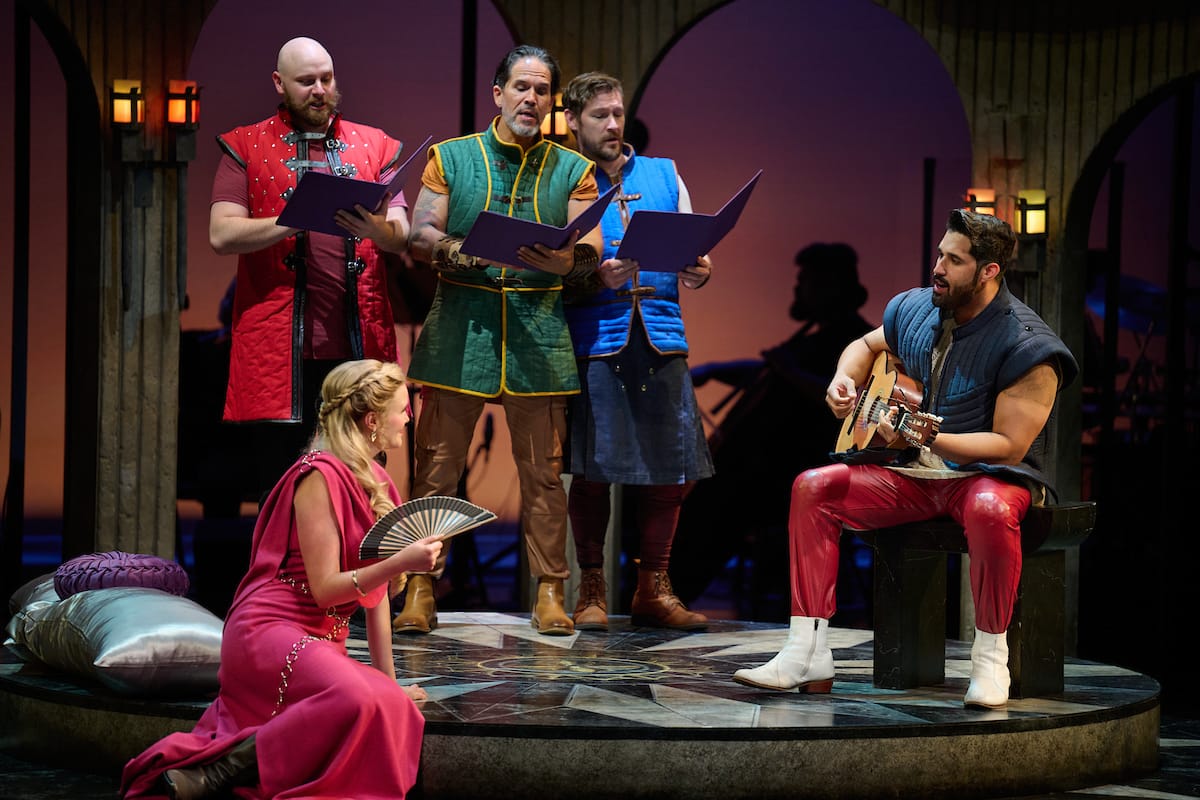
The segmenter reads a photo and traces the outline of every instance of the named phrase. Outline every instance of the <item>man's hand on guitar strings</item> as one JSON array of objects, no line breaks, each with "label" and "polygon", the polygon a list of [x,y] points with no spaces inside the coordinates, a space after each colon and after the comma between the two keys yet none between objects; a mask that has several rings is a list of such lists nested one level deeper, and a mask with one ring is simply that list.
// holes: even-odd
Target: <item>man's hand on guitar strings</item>
[{"label": "man's hand on guitar strings", "polygon": [[827,389],[826,398],[827,404],[838,419],[844,419],[854,410],[858,394],[854,380],[847,375],[840,373],[833,378]]},{"label": "man's hand on guitar strings", "polygon": [[897,440],[901,435],[897,429],[897,425],[901,422],[903,409],[897,406],[888,406],[888,411],[880,417],[877,434],[882,437],[889,446]]}]

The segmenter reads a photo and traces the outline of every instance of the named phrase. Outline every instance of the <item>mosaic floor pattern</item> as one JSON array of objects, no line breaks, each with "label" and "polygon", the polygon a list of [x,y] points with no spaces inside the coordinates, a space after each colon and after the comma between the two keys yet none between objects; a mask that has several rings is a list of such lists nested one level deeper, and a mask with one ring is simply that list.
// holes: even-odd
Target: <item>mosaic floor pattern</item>
[{"label": "mosaic floor pattern", "polygon": [[[440,625],[431,635],[394,637],[398,681],[423,686],[429,698],[420,705],[427,721],[418,797],[459,797],[702,797],[1034,796],[1133,779],[1154,772],[1159,736],[1158,683],[1146,676],[1113,666],[1068,659],[1062,695],[1014,700],[1001,711],[970,710],[961,705],[969,673],[969,644],[948,641],[944,684],[905,691],[874,688],[870,630],[830,629],[837,673],[832,694],[811,695],[746,688],[730,680],[735,669],[762,663],[783,646],[787,628],[765,623],[714,621],[705,632],[690,633],[634,628],[626,617],[613,617],[610,631],[552,637],[537,635],[525,614],[461,612],[440,614]],[[8,655],[0,656],[0,701],[19,693],[21,701],[8,704],[43,726],[50,717],[79,715],[63,748],[86,750],[88,729],[105,733],[104,746],[114,747],[111,716],[143,714],[187,730],[207,704],[202,698],[166,702],[119,699]],[[365,637],[356,619],[348,645],[353,657],[368,661]]]},{"label": "mosaic floor pattern", "polygon": [[[947,643],[946,684],[907,691],[877,689],[872,684],[872,637],[868,630],[831,629],[829,636],[838,674],[830,695],[769,692],[736,684],[729,678],[737,668],[762,664],[782,647],[788,630],[777,625],[741,622],[713,622],[705,633],[686,633],[630,627],[626,617],[613,617],[610,632],[583,632],[562,638],[538,635],[520,615],[461,612],[440,615],[440,627],[430,635],[395,637],[398,680],[423,685],[430,697],[423,707],[431,732],[443,725],[542,725],[587,728],[589,735],[604,735],[604,728],[617,731],[689,728],[697,731],[757,728],[798,729],[869,726],[975,725],[985,728],[1003,720],[1048,720],[1145,701],[1156,696],[1158,684],[1143,675],[1107,665],[1072,661],[1066,667],[1066,690],[1061,697],[1013,700],[1005,711],[966,710],[961,703],[969,674],[969,644],[951,641]],[[366,660],[366,641],[353,638],[349,644],[355,656]]]}]

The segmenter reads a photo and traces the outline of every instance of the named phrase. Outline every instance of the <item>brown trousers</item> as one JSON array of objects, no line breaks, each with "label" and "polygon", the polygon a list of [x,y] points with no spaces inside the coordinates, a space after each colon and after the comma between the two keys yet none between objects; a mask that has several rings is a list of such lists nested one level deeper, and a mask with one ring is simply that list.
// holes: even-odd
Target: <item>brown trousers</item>
[{"label": "brown trousers", "polygon": [[[531,573],[534,577],[568,578],[570,573],[566,557],[567,515],[567,497],[562,482],[563,446],[567,433],[566,396],[526,397],[502,394],[498,400],[503,407],[512,442],[512,451],[518,473],[521,507],[520,517]],[[423,387],[415,434],[414,497],[437,495],[455,495],[466,463],[476,424],[488,399],[430,387]],[[449,546],[443,548],[433,575],[442,575]]]}]

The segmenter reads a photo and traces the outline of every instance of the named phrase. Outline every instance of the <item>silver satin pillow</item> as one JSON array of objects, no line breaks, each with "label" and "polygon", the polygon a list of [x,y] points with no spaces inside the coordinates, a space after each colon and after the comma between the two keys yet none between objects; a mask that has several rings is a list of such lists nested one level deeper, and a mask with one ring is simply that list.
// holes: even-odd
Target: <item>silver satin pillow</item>
[{"label": "silver satin pillow", "polygon": [[26,612],[59,602],[60,599],[54,586],[54,572],[30,580],[19,588],[11,597],[9,603],[9,610],[12,616],[6,627],[6,631],[9,637],[16,639],[17,631],[24,626]]},{"label": "silver satin pillow", "polygon": [[59,602],[22,610],[23,620],[12,637],[45,664],[65,672],[95,679],[114,691],[126,695],[167,695],[200,696],[216,691],[223,621],[194,601],[153,588],[116,587],[79,592]]}]

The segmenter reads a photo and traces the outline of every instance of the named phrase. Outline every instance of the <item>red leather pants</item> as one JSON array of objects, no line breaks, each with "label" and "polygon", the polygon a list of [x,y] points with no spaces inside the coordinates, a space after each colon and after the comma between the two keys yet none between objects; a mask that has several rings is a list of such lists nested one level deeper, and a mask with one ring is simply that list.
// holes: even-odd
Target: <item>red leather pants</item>
[{"label": "red leather pants", "polygon": [[830,619],[836,609],[835,590],[839,560],[839,542],[843,526],[852,530],[868,530],[947,515],[963,526],[968,545],[971,585],[976,611],[976,627],[992,634],[1006,631],[1011,618],[1022,562],[1019,525],[1032,500],[1028,488],[980,474],[954,479],[917,479],[880,466],[835,464],[802,472],[793,483],[789,521],[792,615]]}]

